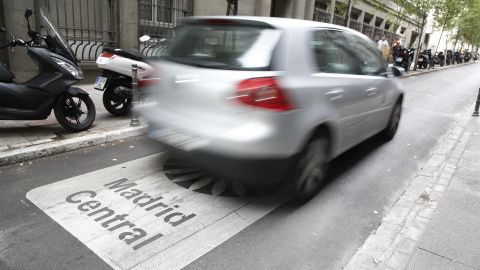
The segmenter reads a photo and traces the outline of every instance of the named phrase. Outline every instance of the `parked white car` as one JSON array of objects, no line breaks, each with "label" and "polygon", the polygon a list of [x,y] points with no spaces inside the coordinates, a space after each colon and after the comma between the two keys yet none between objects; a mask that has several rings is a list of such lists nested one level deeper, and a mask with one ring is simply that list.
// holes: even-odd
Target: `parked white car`
[{"label": "parked white car", "polygon": [[144,107],[140,110],[150,123],[149,135],[164,144],[172,155],[185,159],[217,175],[227,178],[239,180],[255,189],[264,189],[283,180],[290,181],[296,195],[301,198],[309,197],[319,190],[325,177],[326,165],[332,159],[368,138],[380,132],[387,140],[394,137],[399,123],[403,93],[395,81],[404,71],[400,68],[387,68],[370,39],[359,32],[340,26],[310,21],[281,18],[259,17],[195,17],[186,21],[155,65],[162,82],[149,88],[158,104]]}]

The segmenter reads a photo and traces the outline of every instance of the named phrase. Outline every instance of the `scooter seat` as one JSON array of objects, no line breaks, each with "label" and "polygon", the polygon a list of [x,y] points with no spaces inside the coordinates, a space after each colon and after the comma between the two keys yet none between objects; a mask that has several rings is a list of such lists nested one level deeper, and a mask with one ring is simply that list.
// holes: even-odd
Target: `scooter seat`
[{"label": "scooter seat", "polygon": [[147,58],[141,53],[137,50],[133,49],[118,49],[106,47],[105,46],[104,51],[120,56],[134,60],[143,62],[147,60]]}]

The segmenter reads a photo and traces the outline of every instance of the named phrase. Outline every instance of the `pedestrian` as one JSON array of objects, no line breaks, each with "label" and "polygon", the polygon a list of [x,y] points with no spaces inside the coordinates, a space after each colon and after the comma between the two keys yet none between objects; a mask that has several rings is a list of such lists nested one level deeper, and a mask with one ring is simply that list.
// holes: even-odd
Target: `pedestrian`
[{"label": "pedestrian", "polygon": [[393,43],[393,47],[392,51],[393,55],[393,66],[396,66],[396,61],[398,53],[400,49],[400,42],[397,40],[396,39]]},{"label": "pedestrian", "polygon": [[377,49],[382,57],[388,65],[387,61],[388,59],[389,51],[390,49],[388,41],[387,42],[386,37],[387,36],[383,35],[381,40],[378,41],[377,45]]}]

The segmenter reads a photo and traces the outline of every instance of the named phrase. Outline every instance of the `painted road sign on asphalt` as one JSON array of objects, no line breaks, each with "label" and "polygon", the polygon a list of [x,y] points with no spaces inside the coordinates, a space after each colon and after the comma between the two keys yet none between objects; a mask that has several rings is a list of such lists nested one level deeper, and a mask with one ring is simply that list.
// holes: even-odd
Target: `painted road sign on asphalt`
[{"label": "painted road sign on asphalt", "polygon": [[[264,196],[249,196],[250,192],[240,184],[228,184],[223,180],[217,180],[190,167],[173,160],[165,152],[82,175],[34,189],[27,193],[26,197],[115,269],[181,269],[210,250],[222,243],[285,202],[289,197],[279,195],[280,191]],[[234,191],[228,191],[228,187],[233,187]]]}]

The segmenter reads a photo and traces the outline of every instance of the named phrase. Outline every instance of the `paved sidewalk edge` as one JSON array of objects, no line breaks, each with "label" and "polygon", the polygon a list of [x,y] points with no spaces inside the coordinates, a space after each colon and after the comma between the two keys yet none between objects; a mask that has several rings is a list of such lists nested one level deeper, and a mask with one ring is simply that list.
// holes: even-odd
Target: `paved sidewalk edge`
[{"label": "paved sidewalk edge", "polygon": [[92,134],[84,136],[52,142],[44,144],[36,145],[25,148],[21,148],[6,152],[0,153],[0,166],[3,166],[29,160],[53,155],[79,149],[86,147],[98,145],[119,140],[140,136],[145,134],[147,130],[147,126],[141,126],[137,127],[128,127],[121,130],[110,131],[96,134]]},{"label": "paved sidewalk edge", "polygon": [[434,211],[443,197],[445,191],[452,179],[458,163],[472,132],[466,129],[472,118],[471,113],[474,109],[476,102],[474,102],[447,134],[443,141],[432,154],[427,162],[413,179],[404,192],[391,208],[386,210],[380,225],[367,239],[343,269],[348,270],[376,269],[399,270],[406,269],[417,247],[423,233],[427,228]]}]

